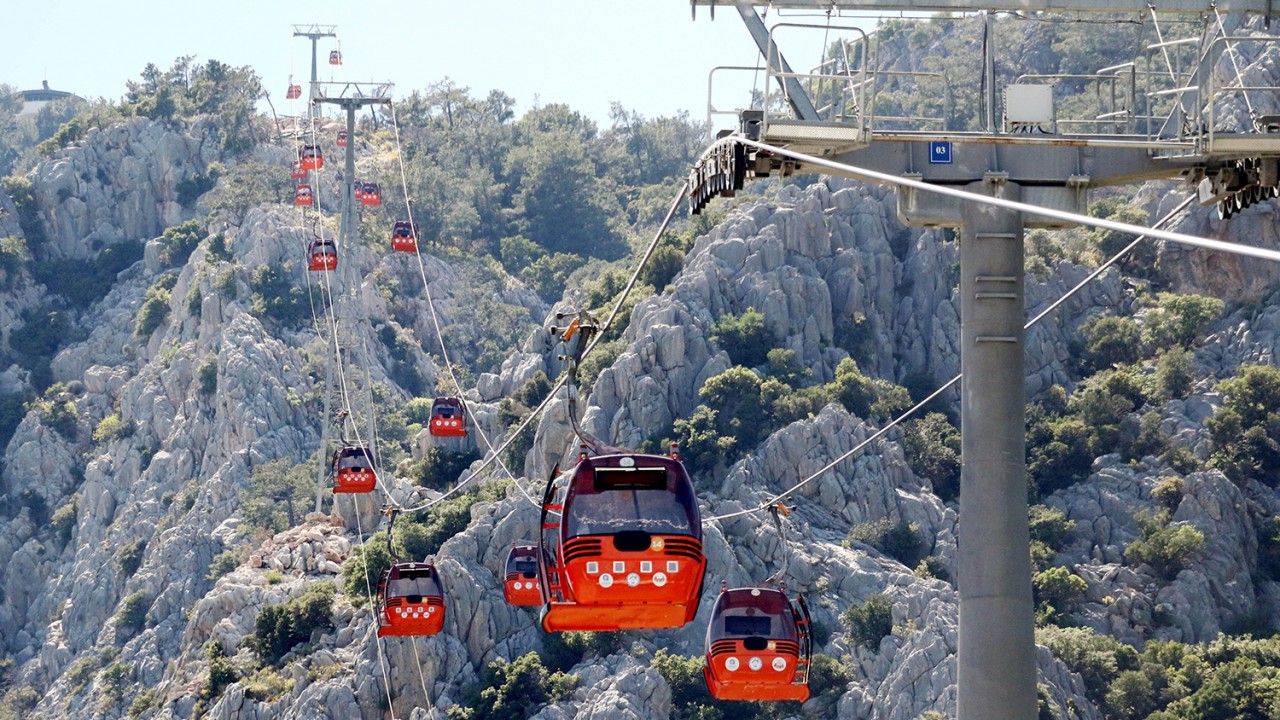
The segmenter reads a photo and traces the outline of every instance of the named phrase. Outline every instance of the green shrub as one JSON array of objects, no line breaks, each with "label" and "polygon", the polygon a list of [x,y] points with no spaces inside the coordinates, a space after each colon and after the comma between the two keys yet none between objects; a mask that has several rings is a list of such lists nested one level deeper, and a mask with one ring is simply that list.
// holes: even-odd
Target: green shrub
[{"label": "green shrub", "polygon": [[1185,495],[1185,484],[1182,478],[1177,476],[1164,476],[1151,491],[1152,499],[1171,512],[1176,510]]},{"label": "green shrub", "polygon": [[43,411],[43,419],[51,428],[68,440],[75,440],[78,434],[80,418],[78,409],[74,402],[68,401],[59,401],[41,403],[38,407]]},{"label": "green shrub", "polygon": [[250,282],[252,293],[249,309],[250,314],[260,319],[271,318],[286,328],[298,328],[310,320],[310,305],[305,290],[299,287],[277,266],[262,264],[255,269]]},{"label": "green shrub", "polygon": [[282,676],[280,672],[271,666],[259,669],[256,673],[246,678],[243,682],[246,697],[261,702],[269,702],[281,697],[292,690],[294,683],[291,679]]},{"label": "green shrub", "polygon": [[171,273],[164,273],[146,292],[138,313],[134,333],[138,338],[148,338],[167,318],[170,310],[171,292],[177,280],[177,276]]},{"label": "green shrub", "polygon": [[294,463],[290,458],[281,458],[255,467],[250,471],[248,486],[241,496],[241,514],[245,522],[253,526],[277,532],[296,526],[301,520],[316,491],[316,466],[312,463]]},{"label": "green shrub", "polygon": [[1180,348],[1174,348],[1160,354],[1157,361],[1156,378],[1156,383],[1162,397],[1170,399],[1184,399],[1190,394],[1195,378],[1193,370],[1193,355],[1190,351]]},{"label": "green shrub", "polygon": [[1086,696],[1095,703],[1102,703],[1109,683],[1118,671],[1134,669],[1138,666],[1137,652],[1132,648],[1106,636],[1101,636],[1088,628],[1059,628],[1052,625],[1036,629],[1036,643],[1046,647],[1073,672],[1078,673],[1085,684]]},{"label": "green shrub", "polygon": [[663,244],[659,246],[654,252],[645,266],[639,281],[654,288],[661,293],[665,288],[683,268],[684,260],[684,254],[675,247]]},{"label": "green shrub", "polygon": [[421,460],[408,465],[406,476],[417,485],[434,489],[443,489],[452,485],[471,464],[480,458],[480,454],[473,449],[457,452],[450,451],[437,447],[432,447],[427,450]]},{"label": "green shrub", "polygon": [[[163,243],[158,258],[163,265],[167,267],[184,265],[193,251],[207,235],[206,231],[200,222],[193,219],[165,229],[160,239]],[[190,203],[182,201],[182,183],[179,183],[179,202],[186,206]]]},{"label": "green shrub", "polygon": [[216,581],[237,568],[243,560],[243,553],[237,550],[226,550],[213,557],[206,574],[206,579],[217,582]]},{"label": "green shrub", "polygon": [[961,438],[959,432],[942,413],[929,413],[922,418],[913,419],[905,423],[902,444],[905,457],[909,466],[917,476],[929,480],[939,498],[948,502],[958,499],[960,488],[960,462]]},{"label": "green shrub", "polygon": [[884,638],[891,634],[893,629],[892,614],[892,603],[886,595],[876,594],[867,598],[866,603],[851,605],[841,617],[842,623],[845,627],[850,642],[875,650]]},{"label": "green shrub", "polygon": [[335,589],[332,583],[324,582],[311,587],[301,596],[277,605],[264,607],[257,618],[252,647],[264,663],[274,664],[297,645],[309,640],[314,631],[333,627],[331,617]]},{"label": "green shrub", "polygon": [[23,264],[30,262],[32,258],[25,237],[14,235],[8,235],[0,239],[0,266],[8,269],[15,268]]},{"label": "green shrub", "polygon": [[200,701],[197,705],[206,707],[220,697],[227,687],[239,679],[239,675],[231,658],[227,657],[225,653],[217,642],[209,642],[205,648],[205,654],[209,661],[209,677],[199,694]]},{"label": "green shrub", "polygon": [[809,685],[812,694],[819,699],[833,704],[848,688],[853,679],[852,673],[836,659],[820,653],[814,653],[811,660],[809,675]]},{"label": "green shrub", "polygon": [[17,427],[25,416],[27,411],[27,403],[31,397],[28,392],[14,392],[12,393],[0,393],[0,448],[6,447],[11,439]]},{"label": "green shrub", "polygon": [[216,391],[217,385],[218,360],[216,356],[211,356],[202,363],[197,370],[197,378],[199,390],[202,394],[211,395]]},{"label": "green shrub", "polygon": [[923,537],[917,523],[908,523],[904,520],[893,521],[888,518],[883,518],[877,521],[854,524],[846,540],[859,542],[869,545],[909,567],[914,567],[921,559],[925,550]]},{"label": "green shrub", "polygon": [[106,416],[99,422],[92,434],[93,441],[99,445],[108,443],[115,440],[131,437],[135,431],[135,423],[124,421],[118,412]]},{"label": "green shrub", "polygon": [[125,693],[130,686],[129,678],[133,673],[134,665],[117,662],[104,669],[99,675],[99,681],[104,696],[103,701],[103,710],[109,710],[118,706],[124,698]]},{"label": "green shrub", "polygon": [[1225,306],[1223,300],[1191,294],[1160,293],[1157,297],[1158,307],[1147,314],[1144,332],[1144,340],[1149,346],[1157,348],[1180,347],[1189,347],[1202,332],[1206,326],[1220,317]]},{"label": "green shrub", "polygon": [[382,574],[391,566],[391,558],[386,549],[386,531],[380,531],[370,536],[365,542],[353,548],[341,565],[341,580],[343,592],[355,606],[362,604],[376,593],[378,584]]},{"label": "green shrub", "polygon": [[145,539],[139,538],[128,544],[116,553],[116,560],[121,574],[125,577],[131,577],[139,568],[143,560],[147,544]]},{"label": "green shrub", "polygon": [[38,705],[41,695],[32,687],[24,685],[8,689],[0,703],[0,717],[12,718],[16,720],[29,717],[28,713],[32,712]]},{"label": "green shrub", "polygon": [[1081,597],[1087,589],[1087,582],[1082,578],[1074,574],[1067,568],[1059,566],[1035,573],[1032,579],[1033,594],[1037,605],[1037,616],[1040,621],[1059,624],[1066,619],[1066,615],[1075,609]]},{"label": "green shrub", "polygon": [[276,569],[268,569],[264,572],[263,576],[269,587],[270,586],[279,584],[284,581],[284,575]]},{"label": "green shrub", "polygon": [[713,326],[711,340],[724,349],[735,364],[749,367],[756,367],[764,364],[767,360],[767,351],[776,344],[775,338],[764,322],[764,316],[752,307],[740,315],[728,314],[722,315]]},{"label": "green shrub", "polygon": [[1157,518],[1141,521],[1143,535],[1129,544],[1124,553],[1126,561],[1134,565],[1148,564],[1152,567],[1157,576],[1165,580],[1171,580],[1194,559],[1205,543],[1204,534],[1194,526],[1182,524],[1176,525],[1163,525]]},{"label": "green shrub", "polygon": [[1220,382],[1215,389],[1223,394],[1223,403],[1206,424],[1210,432],[1213,448],[1210,465],[1221,469],[1233,482],[1242,483],[1254,478],[1274,488],[1280,480],[1280,369],[1270,366],[1242,366],[1236,377]]},{"label": "green shrub", "polygon": [[566,671],[587,656],[599,658],[606,657],[620,649],[622,642],[622,635],[618,632],[594,631],[573,632],[575,631],[544,634],[543,639],[543,647],[542,657],[546,659],[548,667],[554,671]]},{"label": "green shrub", "polygon": [[128,711],[128,717],[132,719],[139,717],[155,706],[158,699],[155,689],[147,689],[136,696]]},{"label": "green shrub", "polygon": [[1141,332],[1136,322],[1132,318],[1104,315],[1095,315],[1086,320],[1081,327],[1081,332],[1084,338],[1084,346],[1082,360],[1087,371],[1096,372],[1113,366],[1131,364],[1140,359],[1142,353]]},{"label": "green shrub", "polygon": [[529,652],[512,662],[499,659],[487,665],[479,683],[464,693],[463,702],[450,709],[448,716],[451,720],[522,720],[535,714],[541,707],[569,696],[577,683],[577,677],[559,672],[548,672],[535,652]]},{"label": "green shrub", "polygon": [[118,274],[143,258],[143,244],[135,241],[126,241],[107,246],[93,259],[71,258],[34,262],[33,275],[53,293],[65,297],[75,309],[85,309],[105,296],[114,285]]},{"label": "green shrub", "polygon": [[50,524],[64,543],[70,540],[71,535],[77,525],[78,513],[77,507],[79,498],[79,493],[74,493],[67,501],[54,512],[50,519]]},{"label": "green shrub", "polygon": [[137,591],[124,599],[116,616],[116,626],[118,633],[127,638],[132,637],[142,630],[146,624],[148,610],[152,601],[143,591]]}]

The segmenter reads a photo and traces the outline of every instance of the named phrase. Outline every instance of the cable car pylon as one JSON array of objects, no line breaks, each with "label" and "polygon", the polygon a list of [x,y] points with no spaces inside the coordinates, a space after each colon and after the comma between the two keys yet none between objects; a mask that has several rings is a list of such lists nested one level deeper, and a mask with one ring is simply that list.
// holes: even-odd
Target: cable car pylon
[{"label": "cable car pylon", "polygon": [[[322,103],[335,104],[346,111],[346,130],[348,137],[354,136],[356,111],[365,106],[390,104],[390,83],[367,84],[363,86],[356,83],[314,83],[311,104]],[[329,351],[326,355],[326,388],[332,389],[335,385],[334,359],[341,361],[340,352],[342,336],[354,337],[349,328],[351,309],[355,300],[355,279],[349,274],[355,271],[349,259],[337,266],[339,292],[333,303],[335,330],[331,335]],[[355,199],[357,187],[363,185],[355,179],[355,143],[347,143],[344,152],[344,175],[345,191],[342,197],[338,244],[339,254],[350,253],[357,231]],[[365,369],[365,386],[368,410],[366,414],[367,436],[374,466],[380,466],[377,451],[368,353],[365,343],[357,343]],[[326,390],[321,446],[326,452],[330,441],[331,392]],[[322,466],[316,501],[316,512],[321,511],[324,467]],[[323,91],[330,85],[339,85],[339,91],[328,97]]]}]

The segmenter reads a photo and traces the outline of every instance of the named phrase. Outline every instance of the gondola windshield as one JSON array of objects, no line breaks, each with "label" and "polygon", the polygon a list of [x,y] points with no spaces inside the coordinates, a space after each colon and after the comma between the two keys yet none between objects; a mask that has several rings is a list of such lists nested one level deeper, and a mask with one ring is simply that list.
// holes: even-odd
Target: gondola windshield
[{"label": "gondola windshield", "polygon": [[676,471],[666,468],[618,468],[596,467],[592,484],[577,489],[573,501],[573,511],[567,514],[567,537],[597,534],[612,534],[628,531],[641,531],[656,535],[700,535],[700,524],[693,492],[689,483],[676,481]]},{"label": "gondola windshield", "polygon": [[421,568],[400,568],[399,577],[391,579],[386,594],[391,597],[434,597],[442,595],[442,590],[435,573],[428,567]]}]

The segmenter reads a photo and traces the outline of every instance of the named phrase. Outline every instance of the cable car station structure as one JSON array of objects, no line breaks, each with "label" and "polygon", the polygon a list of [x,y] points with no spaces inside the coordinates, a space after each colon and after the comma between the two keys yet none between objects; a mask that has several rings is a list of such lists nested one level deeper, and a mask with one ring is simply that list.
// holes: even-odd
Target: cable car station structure
[{"label": "cable car station structure", "polygon": [[[1024,440],[1024,228],[1067,226],[1064,218],[1015,211],[980,198],[1003,199],[1083,216],[1089,189],[1163,178],[1184,178],[1204,205],[1217,204],[1222,218],[1276,194],[1280,179],[1280,117],[1259,111],[1280,112],[1280,88],[1247,86],[1240,78],[1242,45],[1255,52],[1279,51],[1280,38],[1233,34],[1247,16],[1272,13],[1271,0],[1172,0],[1155,6],[1132,0],[856,0],[691,0],[693,15],[739,15],[764,58],[763,68],[726,67],[713,69],[708,86],[714,101],[717,81],[727,73],[762,72],[766,85],[751,107],[722,110],[709,100],[709,115],[735,114],[737,127],[709,149],[691,175],[690,201],[695,213],[717,195],[731,195],[751,177],[816,171],[885,183],[885,177],[899,178],[898,215],[908,226],[960,228],[961,400],[962,462],[958,564],[958,720],[1026,720],[1037,716],[1037,681]],[[876,117],[876,90],[905,72],[878,71],[872,38],[856,27],[839,28],[862,40],[839,46],[846,60],[799,72],[788,64],[779,37],[793,29],[814,28],[822,35],[824,57],[835,49],[826,36],[845,11],[882,14],[917,11],[971,13],[984,10],[982,79],[981,131],[955,131],[938,119]],[[1200,37],[1167,40],[1139,49],[1137,61],[1069,78],[1110,95],[1110,102],[1092,117],[1057,118],[1054,87],[1067,76],[1026,76],[997,89],[994,57],[999,38],[993,12],[1025,13],[1131,13],[1157,20],[1156,13],[1201,22]],[[769,28],[756,8],[827,13],[828,24],[803,25],[786,16]],[[1247,122],[1223,110],[1241,102],[1247,107]],[[966,190],[970,195],[929,192],[934,187]]]}]

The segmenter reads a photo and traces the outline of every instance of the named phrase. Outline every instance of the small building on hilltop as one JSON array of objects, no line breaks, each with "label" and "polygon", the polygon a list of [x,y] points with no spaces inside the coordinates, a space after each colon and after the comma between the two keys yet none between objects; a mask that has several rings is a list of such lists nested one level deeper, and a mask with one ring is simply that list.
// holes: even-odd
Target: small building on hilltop
[{"label": "small building on hilltop", "polygon": [[51,89],[47,80],[43,80],[41,89],[19,91],[17,95],[23,99],[24,104],[17,116],[20,118],[25,117],[33,117],[38,114],[39,110],[50,102],[70,97],[75,97],[72,92]]}]

